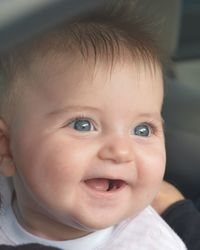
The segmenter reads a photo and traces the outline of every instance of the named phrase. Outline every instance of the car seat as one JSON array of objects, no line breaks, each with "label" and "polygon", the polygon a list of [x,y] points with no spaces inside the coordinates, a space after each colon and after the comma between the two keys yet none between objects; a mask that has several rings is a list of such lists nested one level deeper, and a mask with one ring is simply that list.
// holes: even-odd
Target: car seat
[{"label": "car seat", "polygon": [[[167,163],[165,179],[172,183],[180,189],[186,197],[192,199],[195,203],[200,195],[200,122],[200,90],[199,86],[190,84],[190,82],[183,84],[174,73],[174,78],[170,75],[166,75],[165,84],[165,96],[163,110],[163,115],[165,122],[166,149],[167,155]],[[169,22],[173,27],[172,19],[180,24],[175,23],[175,27],[178,28],[177,33],[174,37],[168,36],[168,42],[170,44],[170,51],[172,58],[176,52],[179,45],[179,36],[181,36],[182,29],[180,21],[181,21],[181,12],[183,9],[180,2],[176,4],[179,20],[173,17],[168,13]],[[175,33],[174,26],[172,35]],[[171,68],[173,71],[173,63]],[[174,7],[170,6],[172,10]],[[168,27],[170,31],[170,26],[168,26]]]},{"label": "car seat", "polygon": [[[165,121],[166,150],[167,156],[167,161],[165,177],[166,180],[172,183],[180,189],[186,197],[195,201],[200,195],[200,115],[200,89],[189,84],[182,84],[176,77],[173,70],[173,60],[166,72],[165,81],[165,95],[163,109],[163,117]],[[183,6],[183,2],[180,0],[145,0],[143,8],[147,10],[150,14],[156,13],[155,17],[159,27],[160,26],[159,34],[163,45],[169,53],[173,59],[178,47],[181,28],[181,22]]]}]

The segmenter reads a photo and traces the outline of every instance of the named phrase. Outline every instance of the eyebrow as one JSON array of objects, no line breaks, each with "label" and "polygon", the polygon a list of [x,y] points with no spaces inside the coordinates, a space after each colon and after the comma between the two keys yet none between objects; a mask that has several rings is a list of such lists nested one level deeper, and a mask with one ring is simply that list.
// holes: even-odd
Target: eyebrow
[{"label": "eyebrow", "polygon": [[[60,109],[49,112],[47,115],[50,116],[58,115],[63,113],[77,111],[83,111],[83,110],[95,112],[100,112],[100,110],[98,108],[89,106],[71,105],[69,106],[67,106]],[[164,120],[160,114],[156,113],[142,113],[137,116],[140,118],[151,119],[156,120],[164,124]]]},{"label": "eyebrow", "polygon": [[163,126],[164,124],[164,120],[161,114],[157,113],[142,113],[137,117],[141,118],[157,120],[157,121],[162,123]]},{"label": "eyebrow", "polygon": [[86,106],[72,105],[74,106],[70,106],[64,107],[60,109],[49,112],[47,115],[50,116],[58,115],[63,113],[75,111],[77,112],[80,111],[78,112],[85,110],[83,111],[87,110],[85,111],[99,112],[99,109],[95,107]]}]

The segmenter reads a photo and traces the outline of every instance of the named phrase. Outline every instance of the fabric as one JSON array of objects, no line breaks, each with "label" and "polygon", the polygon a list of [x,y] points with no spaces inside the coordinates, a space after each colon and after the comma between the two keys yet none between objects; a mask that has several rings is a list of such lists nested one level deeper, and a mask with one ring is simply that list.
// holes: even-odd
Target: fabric
[{"label": "fabric", "polygon": [[[148,207],[135,218],[129,218],[113,228],[110,232],[109,239],[103,237],[96,247],[89,247],[90,243],[89,241],[86,250],[157,250],[185,250],[186,248],[181,240],[174,232],[151,207]],[[0,215],[0,244],[9,245],[14,245],[12,246],[28,243],[42,243],[44,245],[58,247],[64,250],[72,250],[72,249],[69,243],[66,247],[65,241],[61,242],[42,239],[27,232],[24,229],[20,231],[20,226],[15,217],[15,223],[6,216],[11,213],[7,211],[12,211],[11,204],[11,189],[7,182],[4,178],[0,177],[0,189],[2,193],[2,198],[3,204]],[[84,240],[84,238],[91,237],[89,235],[73,241]],[[98,230],[99,236],[97,237],[102,237]],[[70,241],[66,241],[67,244]]]},{"label": "fabric", "polygon": [[58,250],[60,249],[52,247],[46,246],[45,246],[38,244],[25,244],[27,245],[11,246],[1,245],[0,248],[0,250]]},{"label": "fabric", "polygon": [[182,200],[175,203],[168,208],[162,215],[163,219],[168,223],[181,238],[185,243],[188,249],[191,250],[200,250],[200,232],[199,234],[200,228],[200,213],[195,206],[191,200]]}]

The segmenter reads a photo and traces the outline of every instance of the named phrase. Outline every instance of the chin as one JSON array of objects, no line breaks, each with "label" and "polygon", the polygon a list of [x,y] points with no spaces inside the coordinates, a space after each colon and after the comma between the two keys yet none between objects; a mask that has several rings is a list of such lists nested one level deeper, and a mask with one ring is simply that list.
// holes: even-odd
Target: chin
[{"label": "chin", "polygon": [[108,215],[109,219],[105,217],[108,217],[106,216],[104,217],[98,217],[101,219],[95,220],[90,220],[90,222],[88,223],[84,222],[86,223],[82,224],[85,230],[87,230],[89,232],[93,232],[95,231],[104,229],[115,225],[119,223],[125,219],[127,218],[127,217],[119,219],[119,217],[117,218],[110,218]]}]

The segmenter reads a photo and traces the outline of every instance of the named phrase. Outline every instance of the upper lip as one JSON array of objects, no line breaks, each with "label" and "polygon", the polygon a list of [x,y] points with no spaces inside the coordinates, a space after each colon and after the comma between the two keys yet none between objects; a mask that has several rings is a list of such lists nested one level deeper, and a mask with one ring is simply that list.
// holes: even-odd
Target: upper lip
[{"label": "upper lip", "polygon": [[101,179],[116,180],[120,180],[126,182],[128,182],[125,178],[121,177],[117,177],[107,176],[101,175],[103,176],[95,176],[87,178],[84,178],[83,181],[85,181],[93,179]]},{"label": "upper lip", "polygon": [[91,170],[86,173],[83,177],[82,181],[86,181],[88,180],[101,178],[111,180],[120,180],[126,183],[127,184],[131,185],[135,182],[136,182],[137,177],[137,173],[135,169],[134,171],[134,168],[129,165],[130,166],[125,166],[107,165],[105,166],[95,166],[91,168]]},{"label": "upper lip", "polygon": [[93,179],[101,179],[116,180],[123,181],[124,183],[129,184],[131,183],[131,181],[130,177],[127,177],[119,175],[115,175],[111,174],[110,175],[106,174],[105,175],[103,174],[101,175],[94,175],[88,176],[83,179],[83,181],[85,181]]}]

